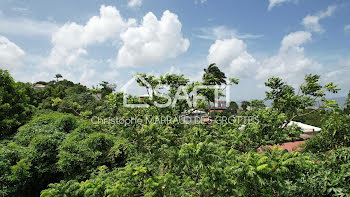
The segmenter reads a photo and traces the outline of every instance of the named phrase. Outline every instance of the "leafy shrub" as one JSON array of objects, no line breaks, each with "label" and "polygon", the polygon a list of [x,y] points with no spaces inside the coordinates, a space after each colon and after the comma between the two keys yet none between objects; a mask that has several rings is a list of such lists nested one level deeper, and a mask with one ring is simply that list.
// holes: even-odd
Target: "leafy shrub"
[{"label": "leafy shrub", "polygon": [[[34,196],[39,195],[40,191],[46,188],[49,183],[56,182],[71,175],[63,173],[68,172],[71,167],[69,164],[61,171],[59,154],[62,147],[67,147],[67,138],[72,138],[77,141],[69,141],[78,146],[77,153],[86,157],[79,157],[88,162],[93,162],[89,168],[90,163],[85,166],[88,169],[93,169],[97,166],[105,164],[111,165],[123,161],[124,154],[123,149],[117,146],[123,144],[120,142],[116,143],[117,139],[107,134],[99,133],[95,133],[95,128],[90,122],[78,120],[75,116],[67,114],[63,114],[55,112],[51,112],[44,114],[35,116],[29,123],[21,127],[12,140],[0,144],[0,193],[5,195],[16,196],[24,196],[28,193]],[[72,154],[70,158],[79,158]],[[79,140],[83,140],[82,144]]]},{"label": "leafy shrub", "polygon": [[338,111],[333,111],[335,112],[330,112],[324,122],[322,129],[319,134],[307,141],[307,144],[305,150],[316,153],[323,152],[341,147],[350,147],[350,116],[346,115]]},{"label": "leafy shrub", "polygon": [[87,134],[74,132],[69,134],[62,144],[59,148],[58,159],[59,157],[58,165],[59,169],[63,172],[66,177],[80,179],[86,178],[95,168],[102,165],[106,165],[110,167],[115,167],[123,163],[124,153],[123,151],[114,151],[119,149],[115,145],[122,146],[118,142],[117,138],[111,135],[103,133],[97,133]]},{"label": "leafy shrub", "polygon": [[304,176],[298,180],[298,181],[295,193],[302,196],[350,196],[350,165],[349,161],[350,153],[350,148],[348,147],[327,152],[319,157],[317,161],[317,165],[314,171],[310,173],[302,175]]},{"label": "leafy shrub", "polygon": [[77,118],[72,115],[66,115],[64,116],[59,118],[56,122],[57,127],[59,131],[64,132],[68,132],[74,130],[77,126]]}]

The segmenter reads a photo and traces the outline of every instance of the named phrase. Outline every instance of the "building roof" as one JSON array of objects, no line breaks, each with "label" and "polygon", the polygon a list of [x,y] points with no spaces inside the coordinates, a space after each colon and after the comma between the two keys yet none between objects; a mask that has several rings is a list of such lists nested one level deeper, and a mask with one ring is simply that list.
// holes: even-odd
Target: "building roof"
[{"label": "building roof", "polygon": [[213,120],[209,118],[203,118],[203,121],[206,122],[213,122]]},{"label": "building roof", "polygon": [[46,86],[42,84],[35,84],[34,87],[40,88],[44,88]]},{"label": "building roof", "polygon": [[142,94],[144,95],[139,95],[139,98],[143,98],[150,97],[149,94]]},{"label": "building roof", "polygon": [[[298,141],[294,142],[288,142],[281,145],[277,145],[279,148],[284,149],[290,152],[298,151],[302,150],[301,149],[300,145],[303,144],[305,144],[305,141]],[[260,152],[263,152],[263,149],[261,147],[257,150]],[[271,148],[272,150],[273,146],[266,146],[263,148]]]},{"label": "building roof", "polygon": [[292,121],[289,124],[288,122],[288,126],[296,125],[302,129],[304,133],[310,133],[317,132],[321,131],[321,128],[313,126],[298,122]]},{"label": "building roof", "polygon": [[192,114],[206,114],[206,112],[198,110],[196,110],[191,113]]}]

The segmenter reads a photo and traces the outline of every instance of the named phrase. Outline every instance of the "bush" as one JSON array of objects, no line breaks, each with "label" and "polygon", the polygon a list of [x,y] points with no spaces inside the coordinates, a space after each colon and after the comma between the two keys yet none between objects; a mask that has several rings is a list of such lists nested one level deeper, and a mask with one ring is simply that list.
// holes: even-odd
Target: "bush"
[{"label": "bush", "polygon": [[77,118],[72,115],[67,115],[60,117],[56,122],[57,127],[59,131],[68,133],[76,128],[77,128]]},{"label": "bush", "polygon": [[350,116],[346,115],[338,110],[333,112],[329,112],[324,122],[322,129],[319,134],[307,141],[305,150],[315,153],[328,151],[329,150],[338,148],[343,147],[350,147]]},{"label": "bush", "polygon": [[118,138],[108,134],[102,133],[97,133],[89,134],[73,132],[74,133],[69,134],[62,144],[59,148],[58,159],[59,157],[58,165],[59,169],[64,173],[65,177],[72,179],[76,179],[81,180],[85,178],[97,167],[103,165],[110,167],[116,167],[122,165],[125,156],[123,151],[119,148],[120,144]]}]

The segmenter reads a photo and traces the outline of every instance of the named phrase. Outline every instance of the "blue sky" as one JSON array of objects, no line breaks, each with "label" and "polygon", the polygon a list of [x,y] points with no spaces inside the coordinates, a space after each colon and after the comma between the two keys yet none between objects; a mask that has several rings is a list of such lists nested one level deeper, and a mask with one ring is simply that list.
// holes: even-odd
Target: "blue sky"
[{"label": "blue sky", "polygon": [[[269,77],[276,76],[281,77],[293,85],[299,84],[307,73],[321,74],[323,82],[334,81],[343,89],[339,96],[345,95],[350,88],[350,3],[346,0],[198,0],[89,0],[61,1],[33,0],[24,1],[16,0],[1,0],[0,5],[0,68],[8,69],[16,80],[35,82],[41,80],[51,80],[56,73],[60,73],[67,79],[90,86],[95,85],[103,80],[115,83],[121,88],[135,73],[142,72],[156,75],[168,73],[180,73],[193,80],[200,80],[203,69],[210,63],[217,63],[227,76],[240,78],[241,83],[233,88],[231,97],[238,100],[258,98],[263,98],[265,89],[263,84]],[[140,91],[135,89],[136,94]]]}]

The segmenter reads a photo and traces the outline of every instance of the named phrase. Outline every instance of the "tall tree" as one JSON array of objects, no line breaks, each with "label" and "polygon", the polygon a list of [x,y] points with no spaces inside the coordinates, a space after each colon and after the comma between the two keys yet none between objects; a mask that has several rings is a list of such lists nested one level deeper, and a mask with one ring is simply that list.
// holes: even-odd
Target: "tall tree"
[{"label": "tall tree", "polygon": [[[204,86],[205,85],[226,85],[225,89],[228,85],[237,84],[238,84],[239,80],[235,78],[229,78],[228,82],[226,79],[228,79],[227,78],[224,72],[221,71],[215,63],[208,65],[208,68],[204,69],[204,73],[202,78]],[[211,89],[207,89],[202,91],[202,94],[205,95],[208,100],[209,105],[210,103],[210,102],[215,102],[215,95],[215,90]],[[223,94],[220,90],[219,92],[219,96],[223,96]],[[215,105],[215,103],[214,103],[214,107]]]},{"label": "tall tree", "polygon": [[58,83],[59,78],[63,78],[63,76],[62,75],[58,73],[58,74],[55,75],[56,80]]},{"label": "tall tree", "polygon": [[101,88],[102,98],[104,98],[108,95],[112,93],[116,88],[116,85],[114,84],[109,84],[109,82],[104,81],[103,80],[101,84],[100,82],[100,86],[103,88]]},{"label": "tall tree", "polygon": [[231,101],[229,107],[227,109],[228,113],[231,114],[237,114],[239,108],[238,104],[234,101]]},{"label": "tall tree", "polygon": [[15,132],[17,128],[27,121],[30,117],[32,107],[29,103],[29,98],[25,94],[25,90],[19,88],[19,84],[16,84],[14,80],[10,75],[8,71],[0,69],[0,139]]},{"label": "tall tree", "polygon": [[205,85],[216,85],[227,84],[226,82],[226,78],[225,73],[220,70],[216,65],[215,63],[211,64],[210,64],[207,69],[204,69],[204,71],[203,80]]},{"label": "tall tree", "polygon": [[253,109],[258,109],[256,108],[262,109],[266,108],[266,106],[264,102],[264,100],[259,100],[255,99],[249,102],[249,106]]},{"label": "tall tree", "polygon": [[[306,75],[304,83],[300,85],[297,93],[294,88],[284,82],[279,78],[271,78],[264,84],[272,90],[266,93],[266,100],[272,100],[272,107],[280,112],[286,115],[289,122],[300,116],[304,116],[324,108],[340,108],[335,101],[326,99],[326,92],[336,93],[340,90],[336,85],[331,82],[323,86],[319,84],[320,76],[318,75]],[[318,102],[320,106],[311,111],[305,113],[305,110],[309,108],[314,107]]]}]

